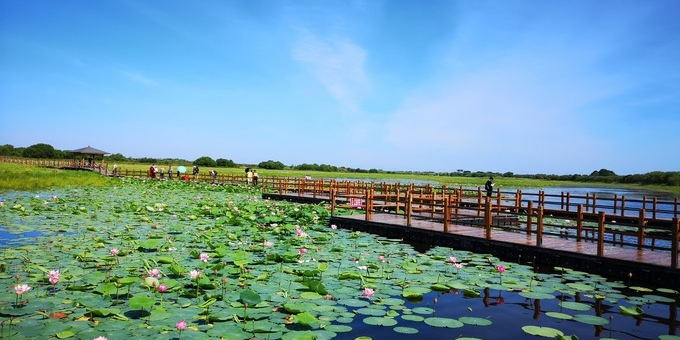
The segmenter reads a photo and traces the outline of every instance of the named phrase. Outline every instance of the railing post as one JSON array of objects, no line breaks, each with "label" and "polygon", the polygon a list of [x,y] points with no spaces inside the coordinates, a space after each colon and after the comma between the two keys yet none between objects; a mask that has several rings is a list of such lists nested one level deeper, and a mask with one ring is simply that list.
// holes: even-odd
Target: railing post
[{"label": "railing post", "polygon": [[625,215],[625,202],[626,200],[625,195],[622,195],[621,200],[621,204],[620,215],[623,216]]},{"label": "railing post", "polygon": [[672,221],[672,228],[671,235],[672,239],[671,250],[671,268],[676,269],[678,268],[678,258],[679,244],[680,221],[678,217],[674,217]]},{"label": "railing post", "polygon": [[333,216],[335,211],[336,204],[335,197],[335,189],[333,188],[330,189],[330,194],[331,212],[331,216]]},{"label": "railing post", "polygon": [[483,208],[482,201],[482,196],[483,198],[482,192],[480,187],[478,187],[477,202],[478,209],[477,210],[477,217],[480,217],[482,214],[482,206]]},{"label": "railing post", "polygon": [[583,204],[579,204],[577,208],[577,215],[576,220],[577,224],[576,226],[577,242],[578,242],[582,241],[583,223]]},{"label": "railing post", "polygon": [[371,220],[371,216],[370,201],[370,192],[367,190],[364,195],[365,199],[364,210],[365,208],[365,219],[366,221],[370,221]]},{"label": "railing post", "polygon": [[449,226],[450,222],[449,221],[451,217],[451,195],[447,195],[443,194],[444,212],[444,232],[447,233],[449,232]]},{"label": "railing post", "polygon": [[566,211],[569,212],[570,210],[570,199],[571,197],[569,192],[567,192],[566,197]]},{"label": "railing post", "polygon": [[406,197],[406,207],[405,211],[407,222],[407,226],[411,228],[412,222],[412,199],[413,199],[411,190],[408,190]]},{"label": "railing post", "polygon": [[614,194],[613,201],[613,213],[614,215],[617,214],[617,208],[618,198],[618,194]]},{"label": "railing post", "polygon": [[544,207],[539,205],[538,210],[537,225],[536,242],[536,246],[540,247],[542,246],[543,230],[543,223]]},{"label": "railing post", "polygon": [[526,229],[526,233],[527,235],[531,235],[532,231],[532,227],[533,209],[533,201],[529,201],[528,203],[527,210],[527,216]]},{"label": "railing post", "polygon": [[491,198],[487,198],[485,204],[484,214],[485,232],[485,238],[490,240],[491,236],[491,226],[492,222],[491,203]]},{"label": "railing post", "polygon": [[598,230],[597,251],[597,256],[599,257],[603,257],[604,255],[604,245],[605,223],[605,212],[601,210],[598,214]]},{"label": "railing post", "polygon": [[637,249],[642,249],[643,243],[644,245],[645,224],[645,216],[646,214],[644,209],[639,210],[638,225],[637,245]]}]

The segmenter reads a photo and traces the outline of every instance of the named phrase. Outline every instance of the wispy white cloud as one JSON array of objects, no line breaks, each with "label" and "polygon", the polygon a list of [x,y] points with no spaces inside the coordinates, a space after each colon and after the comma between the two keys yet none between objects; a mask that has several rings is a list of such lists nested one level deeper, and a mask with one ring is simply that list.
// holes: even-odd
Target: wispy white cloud
[{"label": "wispy white cloud", "polygon": [[310,71],[329,93],[334,98],[339,102],[342,107],[350,113],[355,113],[359,111],[362,100],[370,90],[370,84],[365,72],[365,63],[367,55],[365,50],[348,39],[335,37],[331,38],[320,38],[308,32],[304,32],[298,40],[293,48],[292,54],[294,59],[309,69]]},{"label": "wispy white cloud", "polygon": [[121,73],[124,77],[144,86],[157,86],[158,82],[157,81],[153,79],[136,72],[128,71],[121,71]]}]

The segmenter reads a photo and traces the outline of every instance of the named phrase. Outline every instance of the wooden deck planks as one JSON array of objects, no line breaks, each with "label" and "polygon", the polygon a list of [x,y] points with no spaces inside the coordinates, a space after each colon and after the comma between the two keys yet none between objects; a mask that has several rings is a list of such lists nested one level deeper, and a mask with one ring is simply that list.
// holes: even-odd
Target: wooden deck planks
[{"label": "wooden deck planks", "polygon": [[[643,263],[666,267],[670,266],[671,257],[669,252],[661,251],[641,250],[611,246],[604,246],[604,258],[609,258],[632,262]],[[597,244],[590,242],[580,242],[556,237],[544,236],[541,248],[590,256],[597,256]],[[536,247],[536,235],[528,235],[520,233],[503,231],[494,229],[491,236],[491,240],[495,241]],[[448,233],[483,239],[486,237],[484,228],[456,225],[450,225]],[[391,225],[406,227],[406,218],[399,215],[378,213],[374,213],[371,221]],[[415,228],[443,233],[443,223],[419,219],[413,219],[411,228]],[[365,220],[364,215],[351,215],[342,217],[360,220]]]}]

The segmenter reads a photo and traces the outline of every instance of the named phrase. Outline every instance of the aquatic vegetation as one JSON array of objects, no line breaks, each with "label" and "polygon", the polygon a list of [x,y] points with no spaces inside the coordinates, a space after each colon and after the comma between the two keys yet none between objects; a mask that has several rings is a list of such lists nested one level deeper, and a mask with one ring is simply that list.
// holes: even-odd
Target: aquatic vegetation
[{"label": "aquatic vegetation", "polygon": [[613,339],[655,339],[671,333],[664,321],[670,309],[677,308],[678,293],[675,289],[632,286],[568,268],[553,268],[539,272],[529,263],[511,263],[492,256],[441,247],[432,248],[423,253],[401,241],[329,226],[330,209],[326,204],[306,205],[260,199],[255,189],[243,186],[215,186],[197,183],[126,180],[111,188],[88,188],[46,193],[14,194],[0,205],[0,228],[15,235],[38,232],[40,236],[19,238],[3,245],[0,267],[0,291],[13,293],[0,295],[1,338],[16,339],[97,339],[162,338],[187,339],[338,339],[402,337],[495,339],[500,331],[510,339],[531,335],[547,337],[591,337],[606,333]]}]

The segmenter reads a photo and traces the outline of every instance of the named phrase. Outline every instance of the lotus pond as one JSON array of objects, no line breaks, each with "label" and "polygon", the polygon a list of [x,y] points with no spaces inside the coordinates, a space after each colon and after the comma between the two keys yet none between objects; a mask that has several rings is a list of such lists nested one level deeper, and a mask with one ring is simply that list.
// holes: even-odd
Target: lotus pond
[{"label": "lotus pond", "polygon": [[599,276],[559,267],[550,273],[537,273],[530,264],[509,263],[485,254],[435,247],[422,254],[406,243],[369,234],[338,229],[328,224],[329,205],[308,205],[262,200],[255,188],[239,186],[214,186],[192,183],[125,180],[113,188],[86,188],[53,192],[4,194],[0,199],[0,230],[3,234],[0,264],[0,338],[7,339],[327,339],[510,339],[539,337],[565,339],[676,339],[678,287],[645,287],[627,282],[611,282]]}]

